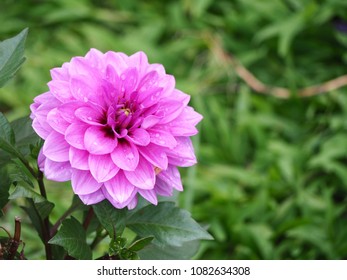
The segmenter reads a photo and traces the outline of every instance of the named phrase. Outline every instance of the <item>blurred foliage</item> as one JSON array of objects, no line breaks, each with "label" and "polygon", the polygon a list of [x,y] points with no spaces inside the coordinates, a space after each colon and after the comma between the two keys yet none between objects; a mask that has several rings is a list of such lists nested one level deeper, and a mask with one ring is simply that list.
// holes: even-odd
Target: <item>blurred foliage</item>
[{"label": "blurred foliage", "polygon": [[[83,55],[92,47],[105,51],[110,50],[121,51],[130,54],[141,49],[148,54],[150,61],[164,64],[167,72],[176,76],[177,87],[191,95],[191,105],[204,115],[199,134],[194,140],[199,159],[197,166],[183,170],[185,191],[179,195],[180,204],[191,212],[194,218],[207,225],[215,240],[204,242],[196,256],[200,259],[347,259],[347,104],[346,87],[308,99],[295,98],[295,89],[323,82],[347,73],[347,2],[343,0],[218,0],[142,1],[82,0],[78,1],[62,0],[2,0],[0,6],[0,39],[8,38],[29,26],[26,54],[27,60],[15,79],[0,91],[0,109],[11,120],[29,113],[29,105],[35,96],[47,90],[46,84],[50,79],[49,70],[78,55]],[[214,54],[207,38],[217,36],[226,51],[234,55],[263,82],[292,89],[294,97],[289,100],[282,100],[254,93],[236,76],[231,67],[226,69]],[[48,195],[62,198],[66,194],[63,186],[48,188]],[[56,211],[65,209],[65,199]],[[34,257],[36,252],[26,252]]]}]

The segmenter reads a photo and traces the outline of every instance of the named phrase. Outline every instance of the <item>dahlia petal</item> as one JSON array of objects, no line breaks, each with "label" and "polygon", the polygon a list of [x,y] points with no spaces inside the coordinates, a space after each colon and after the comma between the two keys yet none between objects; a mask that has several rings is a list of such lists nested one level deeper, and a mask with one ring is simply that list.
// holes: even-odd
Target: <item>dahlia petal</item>
[{"label": "dahlia petal", "polygon": [[64,103],[65,102],[71,101],[74,99],[70,89],[70,85],[68,81],[58,80],[52,80],[47,84],[49,88],[52,95],[62,102]]},{"label": "dahlia petal", "polygon": [[140,78],[143,76],[148,66],[148,59],[145,53],[141,51],[138,52],[130,56],[128,60],[128,65],[131,67],[135,67],[137,70],[138,68],[138,73]]},{"label": "dahlia petal", "polygon": [[75,116],[82,121],[88,124],[97,125],[104,125],[102,124],[101,124],[103,116],[102,111],[99,110],[90,106],[79,107],[75,112]]},{"label": "dahlia petal", "polygon": [[80,149],[85,150],[84,139],[85,133],[88,128],[88,126],[83,124],[84,123],[72,123],[67,129],[65,133],[65,140],[72,146],[78,149]]},{"label": "dahlia petal", "polygon": [[93,177],[89,171],[86,171],[75,169],[72,170],[71,182],[74,193],[80,195],[84,195],[93,193],[100,189],[102,185],[102,183],[98,183]]},{"label": "dahlia petal", "polygon": [[179,116],[183,110],[184,106],[182,102],[169,100],[164,102],[162,101],[160,102],[160,106],[155,113],[155,115],[161,118],[160,122],[161,124],[165,124],[173,120]]},{"label": "dahlia petal", "polygon": [[100,69],[100,70],[104,69],[105,65],[104,64],[104,54],[98,50],[94,48],[91,48],[89,52],[87,53],[85,57],[88,61],[92,67]]},{"label": "dahlia petal", "polygon": [[194,153],[194,149],[190,138],[188,137],[176,137],[177,145],[174,149],[170,150],[166,150],[166,153],[169,158],[169,164],[185,167],[191,166],[197,163],[197,161]]},{"label": "dahlia petal", "polygon": [[109,65],[111,65],[113,69],[115,69],[116,70],[118,75],[124,71],[128,66],[126,62],[127,58],[123,53],[110,51],[105,53],[105,61],[107,61]]},{"label": "dahlia petal", "polygon": [[139,189],[138,191],[140,195],[153,204],[156,205],[158,204],[158,201],[157,196],[155,190],[143,190]]},{"label": "dahlia petal", "polygon": [[[120,93],[122,89],[122,85],[121,80],[116,71],[112,65],[108,65],[107,64],[105,76],[106,74],[106,79],[109,83],[105,85],[109,87],[111,87],[106,91],[106,95],[109,100],[114,100],[119,93]],[[111,86],[111,84],[113,86],[113,90]]]},{"label": "dahlia petal", "polygon": [[154,71],[155,73],[156,71],[159,76],[165,76],[166,74],[166,72],[164,66],[162,64],[154,63],[153,64],[149,64],[147,68],[147,71],[148,73]]},{"label": "dahlia petal", "polygon": [[53,80],[59,80],[68,81],[70,77],[68,72],[68,68],[67,63],[64,63],[62,67],[59,67],[51,69],[50,72],[51,76]]},{"label": "dahlia petal", "polygon": [[120,171],[120,172],[110,180],[105,182],[104,185],[107,191],[116,202],[121,204],[129,200],[132,196],[135,190],[136,193],[135,187],[128,181],[123,173],[123,171]]},{"label": "dahlia petal", "polygon": [[48,113],[47,117],[47,121],[52,128],[56,131],[62,134],[64,134],[70,123],[65,120],[62,116],[58,108],[55,108]]},{"label": "dahlia petal", "polygon": [[154,126],[160,122],[161,118],[153,115],[150,115],[148,116],[143,119],[142,125],[141,123],[141,128],[146,129],[150,128]]},{"label": "dahlia petal", "polygon": [[137,149],[135,145],[130,142],[126,141],[119,141],[117,147],[116,146],[111,154],[111,157],[114,163],[120,168],[124,170],[130,171],[134,171],[138,165],[139,161],[139,154]]},{"label": "dahlia petal", "polygon": [[140,102],[142,108],[148,108],[158,103],[162,98],[162,94],[163,88],[159,87],[156,87],[149,90],[144,93],[141,94],[145,96],[145,97],[141,103]]},{"label": "dahlia petal", "polygon": [[188,106],[183,111],[178,117],[169,123],[171,133],[175,136],[191,136],[196,135],[198,131],[195,127],[197,123],[201,121],[203,117],[198,113],[194,111],[194,109]]},{"label": "dahlia petal", "polygon": [[46,158],[44,165],[44,173],[47,179],[60,182],[69,181],[71,178],[71,166],[69,162],[56,162]]},{"label": "dahlia petal", "polygon": [[157,176],[156,180],[155,189],[156,193],[161,196],[164,196],[169,197],[173,195],[173,187],[169,184],[161,179]]},{"label": "dahlia petal", "polygon": [[46,139],[51,132],[52,130],[51,128],[48,130],[42,126],[38,119],[36,118],[35,117],[32,123],[32,126],[35,131],[42,139]]},{"label": "dahlia petal", "polygon": [[89,152],[88,152],[84,150],[77,149],[73,147],[70,147],[69,152],[69,160],[71,164],[72,167],[77,169],[84,170],[89,170],[88,157],[89,159]]},{"label": "dahlia petal", "polygon": [[175,78],[171,75],[165,75],[165,76],[160,79],[159,78],[158,85],[159,87],[163,88],[162,93],[162,97],[167,97],[171,95],[172,95],[173,91],[175,88],[176,83]]},{"label": "dahlia petal", "polygon": [[137,90],[140,94],[139,98],[139,102],[141,102],[146,98],[148,97],[148,92],[150,92],[154,89],[152,88],[158,88],[157,86],[159,77],[158,73],[156,71],[152,71],[148,73],[141,79],[141,80],[138,85]]},{"label": "dahlia petal", "polygon": [[[100,80],[101,79],[100,70],[93,68],[97,65],[93,65],[84,57],[74,57],[73,59],[72,57],[69,67],[69,72],[70,76],[75,77],[86,77],[86,81],[84,81],[88,84],[94,84],[96,80]],[[88,79],[88,77],[93,77],[93,79]]]},{"label": "dahlia petal", "polygon": [[133,209],[137,206],[138,200],[137,196],[135,196],[130,200],[131,201],[127,203],[127,206],[128,210],[132,210]]},{"label": "dahlia petal", "polygon": [[81,200],[85,205],[89,205],[96,204],[104,200],[105,198],[105,197],[101,189],[98,190],[92,193],[83,195],[79,195],[79,197]]},{"label": "dahlia petal", "polygon": [[88,102],[90,98],[93,94],[94,92],[93,88],[92,88],[86,83],[85,79],[74,77],[73,77],[70,82],[70,86],[72,94],[77,100],[85,102]]},{"label": "dahlia petal", "polygon": [[[34,98],[34,103],[31,105],[34,105],[33,109],[35,110],[41,105],[45,103],[55,104],[55,103],[59,102],[50,92],[46,92],[39,95]],[[52,109],[54,107],[53,105]]]},{"label": "dahlia petal", "polygon": [[90,126],[86,131],[84,137],[84,143],[87,150],[92,154],[96,154],[100,155],[107,154],[111,153],[117,145],[117,138],[113,138],[108,136],[102,127],[94,126]]},{"label": "dahlia petal", "polygon": [[58,109],[61,115],[67,122],[72,123],[76,122],[77,120],[75,113],[76,109],[84,105],[86,103],[78,101],[73,101],[71,102],[65,103],[59,106]]},{"label": "dahlia petal", "polygon": [[41,148],[39,152],[37,161],[39,169],[43,172],[44,170],[44,168],[46,157],[44,156],[42,148]]},{"label": "dahlia petal", "polygon": [[166,155],[166,154],[162,148],[154,144],[150,144],[145,147],[139,147],[140,154],[154,166],[159,168],[163,170],[166,170],[168,166],[168,159]]},{"label": "dahlia petal", "polygon": [[109,180],[115,176],[118,173],[119,169],[113,162],[110,156],[111,155],[94,155],[90,154],[88,162],[90,170],[91,173],[96,180],[96,181],[100,182],[104,182]]},{"label": "dahlia petal", "polygon": [[130,97],[130,95],[135,89],[137,84],[138,78],[138,73],[136,69],[137,68],[128,68],[120,75],[122,81],[123,79],[123,86],[128,97]]},{"label": "dahlia petal", "polygon": [[148,132],[145,129],[139,128],[135,129],[133,129],[129,131],[128,136],[127,134],[126,139],[131,141],[132,142],[137,145],[144,146],[148,145],[150,142],[150,136]]},{"label": "dahlia petal", "polygon": [[182,183],[179,171],[178,171],[177,167],[173,166],[174,165],[169,165],[167,169],[167,170],[161,172],[156,176],[160,179],[159,184],[161,184],[161,182],[162,181],[167,184],[172,188],[174,188],[179,191],[182,191],[183,189]]},{"label": "dahlia petal", "polygon": [[69,147],[70,147],[66,141],[65,140],[63,135],[54,131],[49,134],[49,135],[46,139],[43,146],[43,152],[45,156],[53,161],[60,162],[65,162],[69,160]]},{"label": "dahlia petal", "polygon": [[131,183],[138,188],[143,189],[153,189],[155,182],[155,176],[154,167],[143,158],[140,158],[139,162],[136,169],[133,171],[124,171],[124,173],[126,177],[129,181]]},{"label": "dahlia petal", "polygon": [[173,149],[177,144],[177,142],[175,138],[169,133],[162,130],[151,129],[147,130],[150,136],[150,142],[159,146],[167,147],[171,149]]},{"label": "dahlia petal", "polygon": [[171,99],[182,102],[184,107],[187,106],[190,100],[190,96],[187,94],[177,89],[174,89],[171,96],[170,97]]}]

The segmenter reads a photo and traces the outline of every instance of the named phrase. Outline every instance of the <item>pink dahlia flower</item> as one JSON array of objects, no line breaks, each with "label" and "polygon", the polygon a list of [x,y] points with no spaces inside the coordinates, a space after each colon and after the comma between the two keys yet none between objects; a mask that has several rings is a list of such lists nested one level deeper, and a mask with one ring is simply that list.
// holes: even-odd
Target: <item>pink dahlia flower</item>
[{"label": "pink dahlia flower", "polygon": [[110,51],[104,54],[93,48],[84,57],[74,57],[71,61],[51,70],[52,80],[48,83],[49,91],[36,97],[31,107],[34,131],[45,140],[38,159],[40,168],[48,179],[58,181],[71,181],[73,190],[85,204],[95,204],[107,198],[117,209],[127,206],[130,210],[136,206],[138,194],[153,204],[157,204],[157,195],[171,196],[174,189],[182,191],[182,184],[177,166],[186,167],[197,163],[190,137],[198,132],[195,126],[203,117],[187,105],[191,97],[175,88],[175,78],[165,73],[163,66],[159,64],[149,64],[146,55],[141,51],[131,56]]}]

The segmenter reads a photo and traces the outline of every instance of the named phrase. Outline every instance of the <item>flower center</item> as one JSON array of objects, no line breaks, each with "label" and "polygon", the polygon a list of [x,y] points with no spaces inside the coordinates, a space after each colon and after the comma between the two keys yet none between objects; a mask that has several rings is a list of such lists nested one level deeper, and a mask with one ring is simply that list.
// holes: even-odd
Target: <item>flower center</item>
[{"label": "flower center", "polygon": [[128,108],[124,108],[120,110],[127,116],[129,116],[130,113],[131,115],[131,110]]}]

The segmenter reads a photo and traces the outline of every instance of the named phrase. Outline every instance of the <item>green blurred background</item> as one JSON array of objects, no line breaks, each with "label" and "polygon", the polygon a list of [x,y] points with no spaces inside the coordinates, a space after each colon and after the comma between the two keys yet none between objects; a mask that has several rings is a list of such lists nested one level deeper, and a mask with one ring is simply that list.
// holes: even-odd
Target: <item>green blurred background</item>
[{"label": "green blurred background", "polygon": [[[177,88],[191,95],[191,105],[205,117],[199,127],[200,134],[193,139],[199,162],[196,166],[182,170],[185,191],[177,196],[180,206],[191,211],[194,218],[208,227],[215,240],[203,242],[195,258],[200,259],[347,259],[347,87],[306,99],[295,97],[298,88],[321,83],[347,73],[347,0],[217,0],[144,1],[86,0],[73,1],[69,0],[0,0],[0,40],[13,36],[26,27],[30,28],[26,46],[27,60],[14,80],[0,90],[0,109],[11,120],[29,114],[29,106],[35,96],[48,90],[46,85],[50,78],[49,70],[76,56],[83,56],[92,47],[104,52],[109,50],[120,51],[130,54],[143,49],[148,55],[150,62],[162,63],[168,72],[176,77]],[[294,97],[286,100],[255,93],[236,75],[232,65],[227,65],[216,53],[211,38],[223,49],[237,58],[264,83],[289,88]],[[52,217],[57,217],[68,207],[72,194],[70,188],[48,182],[48,197],[57,204]],[[38,238],[24,217],[25,228],[22,238],[27,244],[26,254],[28,258],[41,258]]]}]

